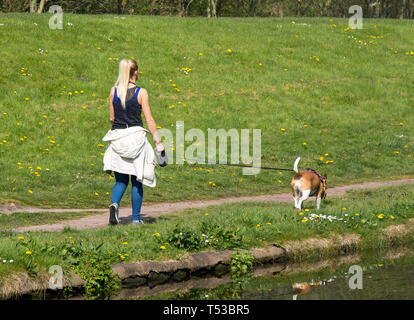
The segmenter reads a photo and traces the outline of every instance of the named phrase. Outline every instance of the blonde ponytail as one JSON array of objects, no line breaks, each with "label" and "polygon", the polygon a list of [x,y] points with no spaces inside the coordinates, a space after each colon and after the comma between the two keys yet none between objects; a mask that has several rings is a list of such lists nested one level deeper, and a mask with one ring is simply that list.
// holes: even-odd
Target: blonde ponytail
[{"label": "blonde ponytail", "polygon": [[119,98],[124,109],[126,108],[125,103],[127,92],[128,86],[130,79],[138,69],[138,66],[135,60],[131,59],[127,60],[128,59],[124,59],[120,61],[119,68],[119,73],[117,81],[115,82],[115,86],[117,89],[117,95]]}]

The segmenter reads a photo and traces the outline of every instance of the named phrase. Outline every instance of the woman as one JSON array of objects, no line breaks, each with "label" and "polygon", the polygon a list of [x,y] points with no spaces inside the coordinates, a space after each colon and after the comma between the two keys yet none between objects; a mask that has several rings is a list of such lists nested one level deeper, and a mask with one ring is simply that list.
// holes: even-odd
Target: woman
[{"label": "woman", "polygon": [[104,170],[110,173],[114,170],[116,182],[113,188],[112,197],[112,203],[109,208],[110,214],[109,223],[115,225],[119,223],[119,210],[120,202],[129,182],[130,175],[131,177],[132,191],[131,195],[132,205],[132,224],[137,225],[144,224],[140,218],[143,195],[143,184],[151,187],[155,187],[154,156],[154,151],[146,138],[147,130],[143,126],[141,111],[143,112],[148,128],[155,142],[157,152],[162,152],[164,148],[160,141],[155,122],[151,114],[148,95],[145,89],[136,86],[139,71],[136,61],[132,59],[124,60],[120,61],[118,79],[110,91],[109,104],[109,114],[112,127],[102,140],[110,142],[104,156]]}]

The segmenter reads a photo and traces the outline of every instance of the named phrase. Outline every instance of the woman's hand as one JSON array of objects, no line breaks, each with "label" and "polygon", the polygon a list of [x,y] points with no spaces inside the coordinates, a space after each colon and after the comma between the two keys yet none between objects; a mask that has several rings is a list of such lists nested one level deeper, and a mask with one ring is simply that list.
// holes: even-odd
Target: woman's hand
[{"label": "woman's hand", "polygon": [[161,142],[157,142],[159,143],[156,143],[156,150],[159,154],[160,153],[165,150],[165,149]]}]

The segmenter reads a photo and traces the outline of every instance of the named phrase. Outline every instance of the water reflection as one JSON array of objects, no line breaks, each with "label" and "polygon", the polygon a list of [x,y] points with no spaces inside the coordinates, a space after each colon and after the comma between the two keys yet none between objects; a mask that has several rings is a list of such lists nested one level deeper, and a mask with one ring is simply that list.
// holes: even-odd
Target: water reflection
[{"label": "water reflection", "polygon": [[[414,253],[412,249],[403,248],[386,252],[368,252],[358,255],[343,256],[333,259],[304,264],[274,265],[256,269],[254,278],[246,283],[233,283],[228,275],[221,278],[216,278],[214,288],[206,282],[204,287],[198,285],[191,288],[185,288],[185,284],[180,284],[180,289],[176,290],[169,288],[170,293],[160,293],[149,297],[153,299],[188,299],[203,300],[207,299],[286,300],[363,300],[367,299],[380,300],[406,299],[414,300]],[[348,272],[351,265],[359,265],[362,269],[362,289],[351,289],[349,285],[350,277],[354,275]],[[138,299],[144,297],[138,294],[133,296]]]}]

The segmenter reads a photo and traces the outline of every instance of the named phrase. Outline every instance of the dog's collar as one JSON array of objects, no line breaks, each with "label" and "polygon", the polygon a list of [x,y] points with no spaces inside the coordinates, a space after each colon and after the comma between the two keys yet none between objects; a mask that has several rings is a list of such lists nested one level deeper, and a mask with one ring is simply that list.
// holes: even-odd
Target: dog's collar
[{"label": "dog's collar", "polygon": [[325,180],[323,176],[321,175],[316,171],[310,168],[308,168],[305,170],[312,172],[318,176],[319,180],[323,183],[325,182]]}]

